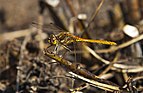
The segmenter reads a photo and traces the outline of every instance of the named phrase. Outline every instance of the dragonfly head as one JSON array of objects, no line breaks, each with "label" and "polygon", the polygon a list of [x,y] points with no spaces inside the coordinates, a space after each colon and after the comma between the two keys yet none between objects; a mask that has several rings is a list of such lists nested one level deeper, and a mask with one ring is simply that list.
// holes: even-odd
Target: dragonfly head
[{"label": "dragonfly head", "polygon": [[51,44],[56,45],[57,44],[57,40],[55,35],[51,34],[53,35],[50,35],[49,39],[48,37],[48,42]]}]

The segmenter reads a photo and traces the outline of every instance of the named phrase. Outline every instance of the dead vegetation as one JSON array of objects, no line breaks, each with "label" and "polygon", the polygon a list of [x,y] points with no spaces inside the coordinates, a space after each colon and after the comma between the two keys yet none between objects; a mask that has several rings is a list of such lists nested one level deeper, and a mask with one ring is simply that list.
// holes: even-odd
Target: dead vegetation
[{"label": "dead vegetation", "polygon": [[[1,7],[0,11],[3,15],[0,19],[0,24],[2,24],[0,37],[0,92],[5,93],[73,93],[132,93],[143,93],[143,64],[142,49],[143,43],[142,41],[143,37],[142,33],[143,31],[142,27],[143,25],[142,21],[143,15],[142,17],[143,0],[125,0],[121,1],[111,0],[91,0],[90,2],[85,0],[60,0],[37,0],[35,2],[39,8],[37,20],[34,20],[29,23],[30,20],[26,21],[25,17],[22,19],[13,23],[10,19],[11,24],[10,27],[7,20],[8,18],[3,16],[6,15],[1,12]],[[20,29],[22,30],[11,31],[7,31],[15,28]],[[87,42],[92,39],[97,40],[95,44],[94,41]],[[34,16],[36,12],[31,12],[30,15]],[[85,43],[83,38],[88,38]],[[21,27],[22,23],[18,24],[18,23],[24,21],[23,25]],[[54,23],[50,26],[49,23]],[[28,26],[24,26],[28,23]],[[27,29],[21,29],[27,27]],[[17,1],[17,5],[19,5]],[[22,12],[26,10],[20,11]],[[105,42],[102,40],[106,40]],[[9,6],[13,7],[12,5]]]}]

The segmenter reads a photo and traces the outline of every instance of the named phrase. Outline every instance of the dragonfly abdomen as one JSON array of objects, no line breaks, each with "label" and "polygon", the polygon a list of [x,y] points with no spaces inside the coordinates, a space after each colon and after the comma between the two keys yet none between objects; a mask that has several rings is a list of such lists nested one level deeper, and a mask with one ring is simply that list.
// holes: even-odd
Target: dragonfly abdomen
[{"label": "dragonfly abdomen", "polygon": [[77,42],[83,42],[96,43],[109,45],[118,45],[114,42],[102,40],[95,40],[87,39],[83,39],[79,38],[81,39],[76,39]]}]

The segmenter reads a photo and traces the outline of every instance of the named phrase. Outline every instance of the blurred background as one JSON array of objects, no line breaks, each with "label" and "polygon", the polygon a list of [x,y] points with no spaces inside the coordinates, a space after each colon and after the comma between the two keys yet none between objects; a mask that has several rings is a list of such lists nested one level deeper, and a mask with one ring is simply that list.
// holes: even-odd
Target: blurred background
[{"label": "blurred background", "polygon": [[[143,25],[143,0],[0,0],[0,92],[3,93],[21,93],[19,92],[26,93],[89,93],[93,92],[100,93],[106,93],[106,90],[102,90],[97,88],[89,87],[83,90],[81,88],[81,92],[69,91],[71,88],[78,87],[84,83],[77,80],[72,87],[72,79],[62,78],[55,78],[68,73],[58,64],[47,64],[54,61],[44,56],[43,49],[48,46],[47,40],[51,33],[55,33],[54,30],[48,30],[48,24],[52,23],[65,30],[75,35],[83,38],[94,39],[98,39],[112,41],[117,43],[117,46],[111,46],[99,44],[87,44],[91,49],[101,57],[99,59],[87,50],[85,50],[79,43],[74,46],[69,45],[70,50],[76,50],[62,57],[72,62],[76,61],[81,64],[82,64],[84,68],[96,75],[100,76],[110,74],[109,77],[104,78],[120,86],[133,93],[143,92],[143,83],[142,79],[143,71],[142,55],[143,43],[142,39]],[[115,67],[109,63],[112,62],[117,62],[117,64],[123,64],[123,67]],[[102,58],[108,60],[109,62],[103,62]],[[127,84],[127,85],[132,84],[131,86],[123,86]],[[62,48],[59,53],[63,52]],[[129,83],[130,78],[131,77],[132,79]]]}]

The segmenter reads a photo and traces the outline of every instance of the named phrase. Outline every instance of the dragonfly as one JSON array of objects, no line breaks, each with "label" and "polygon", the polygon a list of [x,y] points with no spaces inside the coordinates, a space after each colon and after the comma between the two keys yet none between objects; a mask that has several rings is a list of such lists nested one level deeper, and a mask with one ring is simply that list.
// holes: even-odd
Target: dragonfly
[{"label": "dragonfly", "polygon": [[61,28],[57,26],[52,23],[51,22],[48,26],[47,24],[46,30],[54,32],[57,32],[58,30],[59,33],[55,35],[56,34],[51,34],[48,39],[48,43],[51,45],[46,48],[48,48],[55,45],[56,46],[55,49],[56,50],[59,45],[61,45],[66,49],[70,51],[70,50],[67,45],[72,43],[75,42],[83,42],[92,43],[96,43],[108,45],[118,45],[114,42],[105,40],[97,40],[91,39],[81,38],[70,33],[71,32],[66,31]]}]

